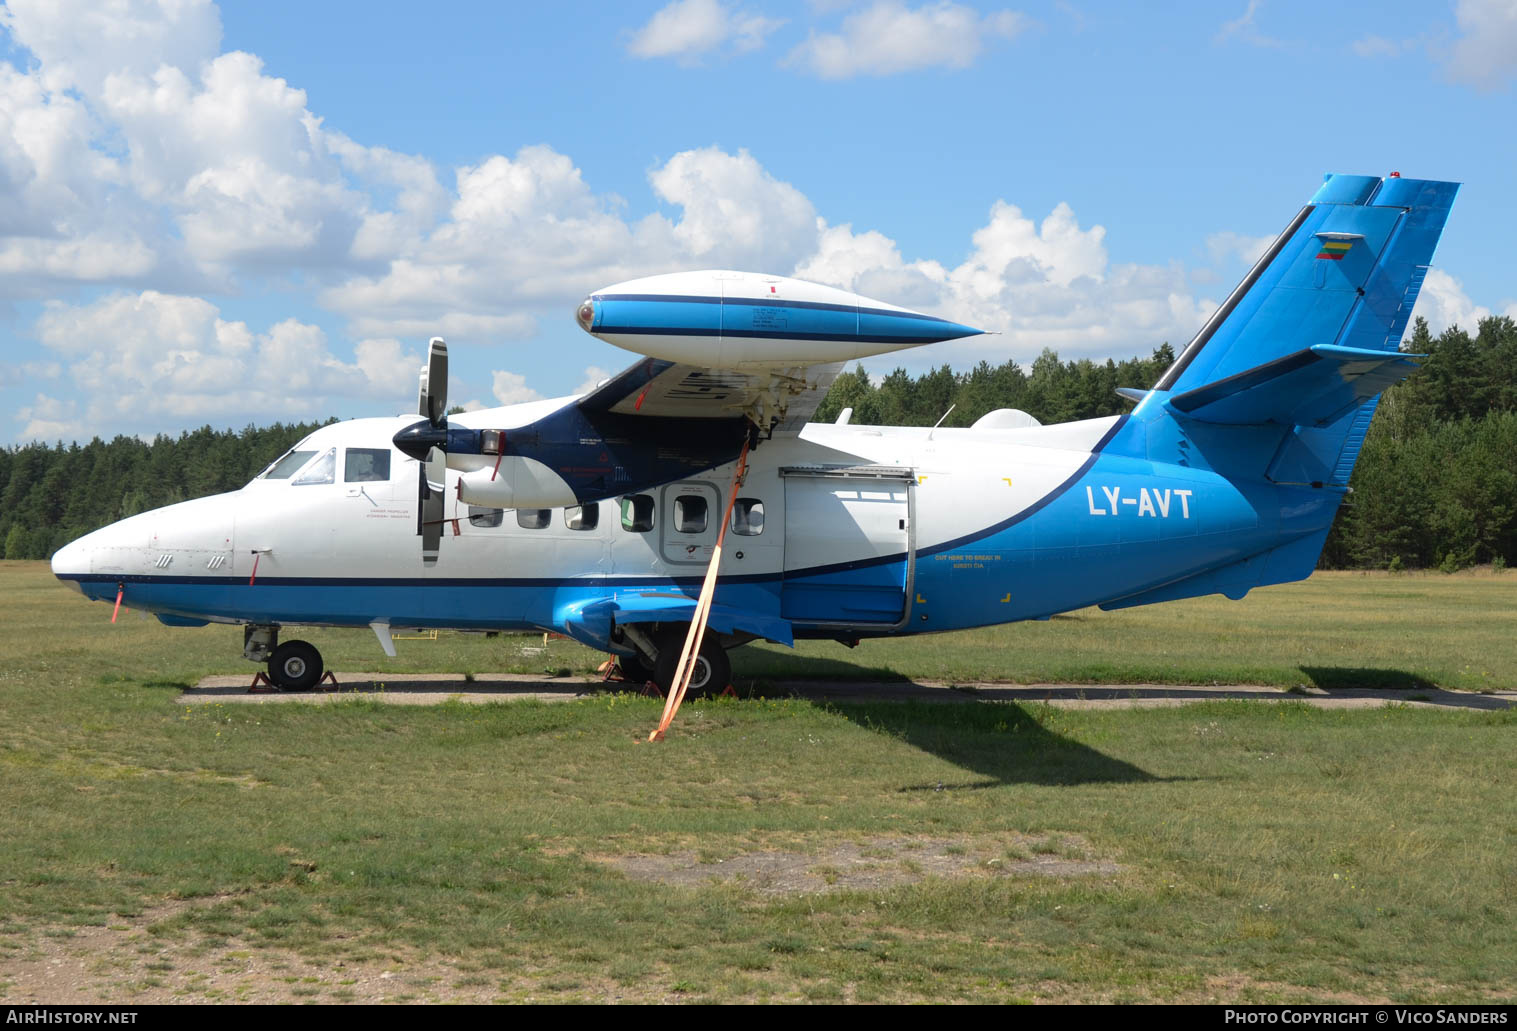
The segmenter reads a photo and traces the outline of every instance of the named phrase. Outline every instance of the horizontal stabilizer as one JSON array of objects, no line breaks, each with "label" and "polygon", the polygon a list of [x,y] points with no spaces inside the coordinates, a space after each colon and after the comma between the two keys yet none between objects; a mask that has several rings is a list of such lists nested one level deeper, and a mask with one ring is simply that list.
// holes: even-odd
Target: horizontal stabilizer
[{"label": "horizontal stabilizer", "polygon": [[1230,425],[1253,425],[1267,423],[1310,426],[1331,423],[1408,375],[1417,367],[1413,359],[1425,356],[1321,343],[1170,398],[1167,405],[1179,416],[1203,422]]}]

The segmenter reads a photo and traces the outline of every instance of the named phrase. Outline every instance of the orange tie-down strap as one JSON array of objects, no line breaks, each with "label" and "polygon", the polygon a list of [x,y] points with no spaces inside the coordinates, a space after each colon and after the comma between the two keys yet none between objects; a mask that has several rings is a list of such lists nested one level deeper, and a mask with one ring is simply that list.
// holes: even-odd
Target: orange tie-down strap
[{"label": "orange tie-down strap", "polygon": [[750,445],[746,438],[738,459],[718,535],[681,655],[659,725],[649,736],[649,742],[662,741],[679,708],[691,680],[709,617],[711,603],[717,581],[723,545],[737,493],[746,474],[746,459]]}]

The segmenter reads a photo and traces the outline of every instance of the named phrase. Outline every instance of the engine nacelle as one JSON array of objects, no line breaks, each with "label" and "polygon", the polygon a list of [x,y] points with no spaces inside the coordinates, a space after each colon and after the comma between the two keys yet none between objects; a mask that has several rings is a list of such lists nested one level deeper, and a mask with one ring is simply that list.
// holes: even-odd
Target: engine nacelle
[{"label": "engine nacelle", "polygon": [[459,497],[462,502],[480,507],[513,509],[557,508],[580,504],[571,487],[548,466],[534,459],[515,456],[504,456],[497,470],[492,467],[463,473],[459,479]]},{"label": "engine nacelle", "polygon": [[784,277],[729,271],[700,271],[653,276],[617,284],[591,294],[578,307],[575,318],[587,332],[607,342],[639,354],[708,368],[753,371],[844,361],[982,333],[976,329],[830,287]]}]

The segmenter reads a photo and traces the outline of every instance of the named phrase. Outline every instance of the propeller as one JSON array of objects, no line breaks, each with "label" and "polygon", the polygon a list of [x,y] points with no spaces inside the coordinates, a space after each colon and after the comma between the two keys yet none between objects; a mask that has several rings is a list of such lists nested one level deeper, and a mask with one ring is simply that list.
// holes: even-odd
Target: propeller
[{"label": "propeller", "polygon": [[428,566],[437,562],[445,512],[446,452],[448,429],[446,417],[448,362],[446,345],[441,338],[432,338],[429,344],[428,362],[420,372],[418,410],[423,419],[398,432],[393,439],[395,446],[408,456],[418,460],[418,535],[422,537],[423,560]]}]

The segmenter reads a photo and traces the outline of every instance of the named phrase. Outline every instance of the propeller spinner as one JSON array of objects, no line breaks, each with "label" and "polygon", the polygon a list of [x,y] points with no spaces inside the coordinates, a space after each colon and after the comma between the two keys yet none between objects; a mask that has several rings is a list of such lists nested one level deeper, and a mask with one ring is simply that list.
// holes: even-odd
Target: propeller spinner
[{"label": "propeller spinner", "polygon": [[397,448],[420,463],[418,473],[418,533],[422,538],[423,561],[430,566],[437,561],[444,518],[446,472],[448,359],[446,346],[442,338],[431,338],[428,359],[420,374],[418,412],[424,419],[396,433],[393,441]]}]

